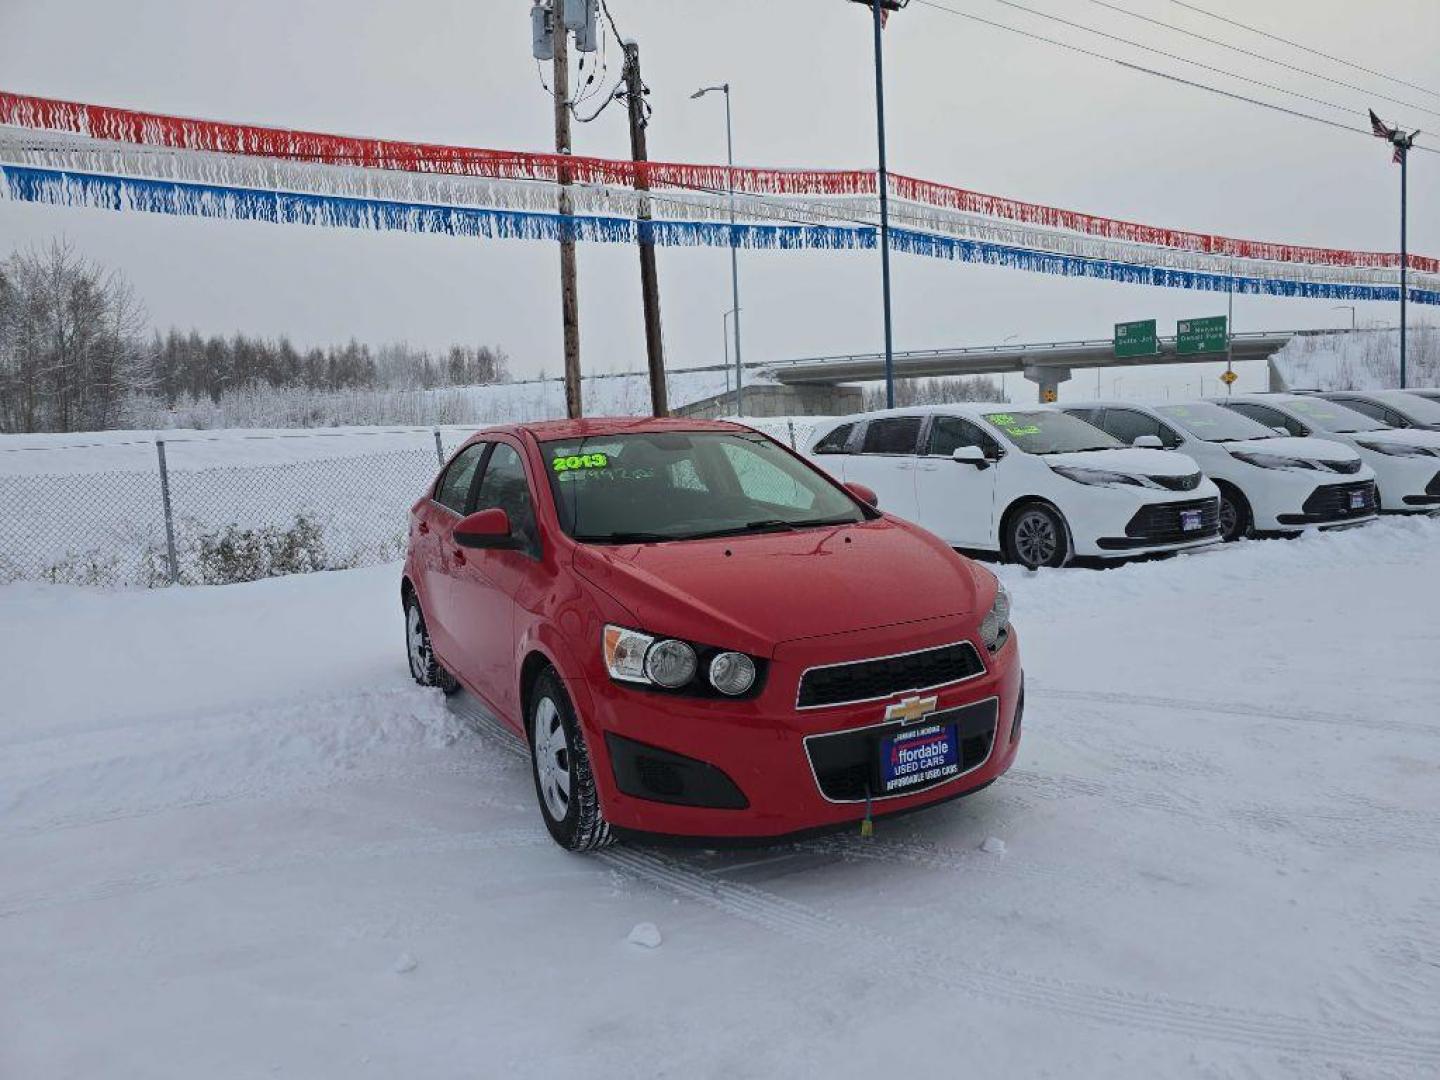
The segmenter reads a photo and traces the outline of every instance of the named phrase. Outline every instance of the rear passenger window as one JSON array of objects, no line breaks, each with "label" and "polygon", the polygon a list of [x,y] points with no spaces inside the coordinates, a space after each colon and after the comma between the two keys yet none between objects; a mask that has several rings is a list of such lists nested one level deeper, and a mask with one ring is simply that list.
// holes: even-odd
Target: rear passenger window
[{"label": "rear passenger window", "polygon": [[870,421],[867,427],[861,452],[865,454],[886,455],[912,455],[916,453],[922,421],[919,417],[892,418]]},{"label": "rear passenger window", "polygon": [[435,500],[458,514],[464,515],[470,490],[478,467],[487,447],[485,443],[477,443],[463,450],[452,462],[446,471],[436,491]]},{"label": "rear passenger window", "polygon": [[847,445],[855,425],[851,423],[836,428],[823,438],[814,448],[813,454],[841,454],[846,452]]}]

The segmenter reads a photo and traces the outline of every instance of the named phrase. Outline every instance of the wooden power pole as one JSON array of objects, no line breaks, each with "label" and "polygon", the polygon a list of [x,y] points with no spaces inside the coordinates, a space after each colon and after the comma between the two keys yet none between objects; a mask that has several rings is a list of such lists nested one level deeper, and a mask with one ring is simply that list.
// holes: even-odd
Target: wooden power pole
[{"label": "wooden power pole", "polygon": [[[651,219],[649,200],[642,194],[638,208],[639,247],[645,332],[653,415],[661,418],[669,415],[657,266],[653,237],[645,226]],[[637,164],[648,160],[645,90],[640,71],[638,43],[627,40],[624,44],[625,62],[625,79],[633,159]],[[635,188],[642,193],[649,190],[648,177],[638,169],[635,176]]]},{"label": "wooden power pole", "polygon": [[[564,345],[564,370],[567,417],[578,420],[583,414],[580,355],[576,243],[567,226],[562,225],[561,244],[561,290]],[[572,151],[571,114],[569,98],[568,35],[559,20],[557,11],[554,39],[554,93],[556,149],[558,154],[568,156]],[[570,190],[572,180],[570,170],[562,164],[559,171],[560,190],[558,208],[561,217],[567,219],[573,215],[573,203]]]}]

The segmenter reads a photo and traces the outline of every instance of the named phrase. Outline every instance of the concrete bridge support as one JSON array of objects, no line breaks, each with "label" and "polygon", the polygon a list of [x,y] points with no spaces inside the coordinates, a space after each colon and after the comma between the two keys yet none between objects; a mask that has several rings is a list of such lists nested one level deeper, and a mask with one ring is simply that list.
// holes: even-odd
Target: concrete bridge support
[{"label": "concrete bridge support", "polygon": [[1059,384],[1072,378],[1071,369],[1067,367],[1046,365],[1025,366],[1023,374],[1026,380],[1036,383],[1039,387],[1040,401],[1044,403],[1053,403],[1058,400]]}]

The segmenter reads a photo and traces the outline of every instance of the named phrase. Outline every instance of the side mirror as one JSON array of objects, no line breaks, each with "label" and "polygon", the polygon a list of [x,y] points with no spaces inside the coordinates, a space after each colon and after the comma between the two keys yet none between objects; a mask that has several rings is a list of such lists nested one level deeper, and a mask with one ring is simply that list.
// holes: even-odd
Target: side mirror
[{"label": "side mirror", "polygon": [[455,527],[453,533],[454,542],[460,547],[475,549],[505,549],[518,547],[518,542],[512,532],[508,515],[503,509],[493,508],[472,514],[462,519]]},{"label": "side mirror", "polygon": [[988,468],[990,464],[980,446],[969,445],[956,448],[952,453],[952,460],[960,464],[972,465],[981,470]]},{"label": "side mirror", "polygon": [[1164,449],[1164,443],[1157,435],[1142,435],[1135,438],[1132,445],[1137,448],[1160,449]]},{"label": "side mirror", "polygon": [[844,485],[847,491],[862,502],[878,510],[878,496],[874,490],[863,484],[851,482]]}]

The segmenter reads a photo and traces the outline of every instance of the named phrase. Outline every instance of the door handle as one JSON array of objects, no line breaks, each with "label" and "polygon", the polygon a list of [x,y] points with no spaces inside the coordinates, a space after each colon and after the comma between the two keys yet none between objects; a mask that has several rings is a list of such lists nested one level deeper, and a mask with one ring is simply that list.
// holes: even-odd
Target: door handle
[{"label": "door handle", "polygon": [[466,556],[464,551],[457,548],[454,552],[454,559],[457,564],[463,566],[467,564]]},{"label": "door handle", "polygon": [[417,530],[421,535],[428,535],[430,531],[430,527],[425,521],[421,520],[418,525]]},{"label": "door handle", "polygon": [[938,465],[921,465],[916,467],[918,471],[924,471],[931,472],[938,471]]}]

